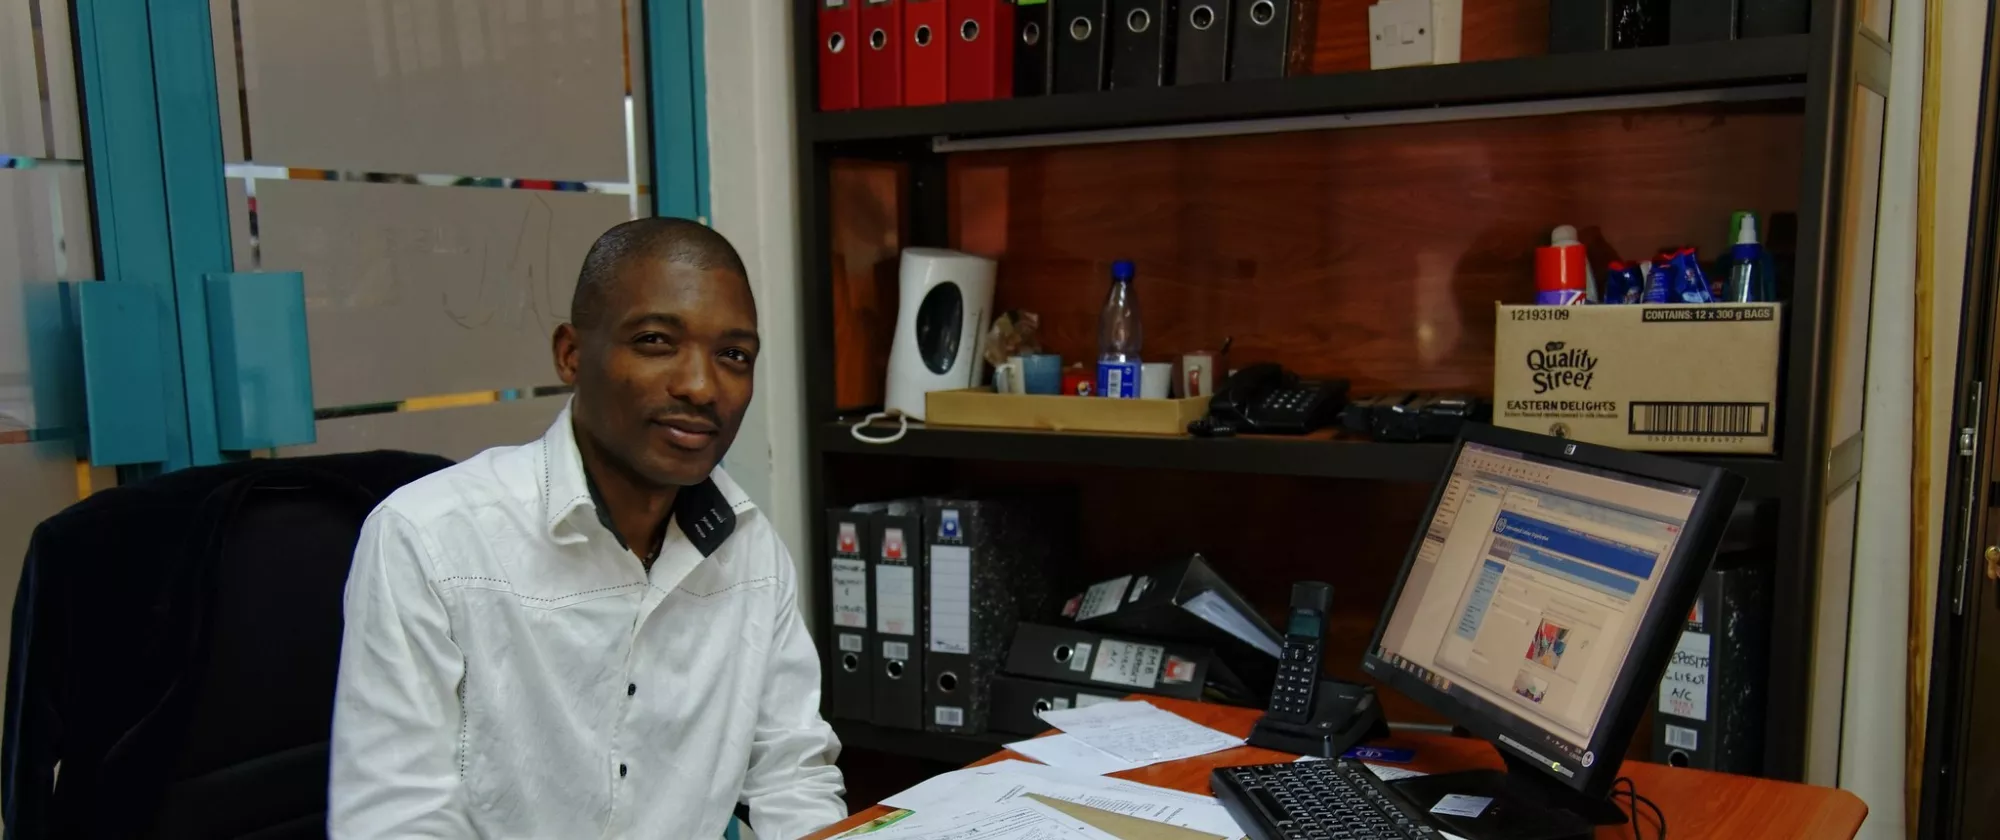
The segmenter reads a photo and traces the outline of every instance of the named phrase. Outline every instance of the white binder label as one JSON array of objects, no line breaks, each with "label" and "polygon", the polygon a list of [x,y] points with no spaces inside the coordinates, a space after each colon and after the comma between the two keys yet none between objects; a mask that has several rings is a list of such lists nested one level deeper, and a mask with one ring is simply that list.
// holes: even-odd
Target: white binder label
[{"label": "white binder label", "polygon": [[838,637],[838,649],[844,652],[864,653],[864,640],[860,634],[848,633],[840,633]]},{"label": "white binder label", "polygon": [[876,571],[876,630],[880,633],[914,637],[916,625],[916,596],[913,567],[905,565],[878,564]]},{"label": "white binder label", "polygon": [[865,560],[837,557],[832,559],[833,615],[834,624],[841,627],[866,628],[868,624],[867,609],[867,564]]},{"label": "white binder label", "polygon": [[1684,631],[1660,684],[1658,711],[1700,721],[1707,721],[1708,683],[1710,672],[1710,636],[1703,633]]},{"label": "white binder label", "polygon": [[1678,749],[1691,750],[1698,750],[1698,730],[1668,724],[1664,726],[1665,740],[1670,747]]},{"label": "white binder label", "polygon": [[1059,697],[1051,699],[1051,710],[1061,710],[1071,708],[1071,703],[1069,698]]},{"label": "white binder label", "polygon": [[939,706],[935,708],[935,721],[937,725],[955,727],[963,726],[963,709],[959,707]]},{"label": "white binder label", "polygon": [[1073,654],[1068,663],[1071,671],[1082,672],[1088,668],[1091,658],[1091,653],[1094,646],[1090,643],[1079,643],[1075,645]]},{"label": "white binder label", "polygon": [[1129,575],[1092,585],[1084,595],[1076,617],[1078,621],[1091,619],[1115,612],[1121,605],[1122,600],[1132,581],[1132,576]]},{"label": "white binder label", "polygon": [[885,660],[906,661],[910,659],[909,643],[905,642],[893,642],[885,641],[882,645],[882,655]]},{"label": "white binder label", "polygon": [[1079,692],[1076,697],[1075,707],[1081,709],[1104,703],[1117,702],[1122,698],[1086,694]]},{"label": "white binder label", "polygon": [[1091,675],[1092,680],[1149,689],[1154,687],[1164,655],[1164,647],[1109,640],[1103,640]]},{"label": "white binder label", "polygon": [[929,651],[951,654],[970,654],[970,623],[971,551],[965,546],[935,545],[930,548],[930,574]]}]

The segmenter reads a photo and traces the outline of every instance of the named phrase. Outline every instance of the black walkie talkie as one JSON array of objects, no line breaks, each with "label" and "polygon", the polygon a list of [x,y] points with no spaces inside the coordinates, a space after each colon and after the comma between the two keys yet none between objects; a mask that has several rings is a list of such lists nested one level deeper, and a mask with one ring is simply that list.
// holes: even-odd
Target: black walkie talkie
[{"label": "black walkie talkie", "polygon": [[1323,641],[1332,588],[1327,583],[1307,581],[1294,584],[1278,671],[1267,715],[1277,720],[1304,724],[1313,717],[1323,657]]}]

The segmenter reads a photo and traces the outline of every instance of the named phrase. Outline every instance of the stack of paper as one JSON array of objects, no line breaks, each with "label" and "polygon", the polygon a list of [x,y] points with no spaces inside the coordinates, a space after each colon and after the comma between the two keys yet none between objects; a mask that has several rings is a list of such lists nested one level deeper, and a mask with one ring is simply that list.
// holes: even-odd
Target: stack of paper
[{"label": "stack of paper", "polygon": [[[907,818],[866,835],[871,840],[898,840],[957,836],[950,833],[1015,810],[1031,794],[1193,830],[1214,837],[1238,838],[1243,835],[1223,806],[1210,797],[1011,760],[939,775],[883,801],[885,805],[915,812]],[[1070,835],[1054,835],[1070,840]]]},{"label": "stack of paper", "polygon": [[1243,745],[1243,739],[1199,724],[1141,701],[1122,701],[1047,712],[1040,715],[1044,720],[1086,745],[1128,763],[1133,767],[1193,757]]}]

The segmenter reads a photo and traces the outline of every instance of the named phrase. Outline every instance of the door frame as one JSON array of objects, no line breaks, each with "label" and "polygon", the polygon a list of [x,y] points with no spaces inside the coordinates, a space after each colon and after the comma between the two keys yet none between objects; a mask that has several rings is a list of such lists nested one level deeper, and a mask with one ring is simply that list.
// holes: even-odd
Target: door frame
[{"label": "door frame", "polygon": [[1965,609],[2000,586],[1984,580],[1979,555],[1990,523],[2000,515],[1994,508],[1992,456],[2000,412],[1995,410],[2000,388],[2000,252],[2000,64],[1994,53],[2000,27],[1992,12],[1997,4],[1989,0],[1973,188],[1952,413],[1954,434],[1945,443],[1952,451],[1947,472],[1946,515],[1934,579],[1936,611],[1918,819],[1918,837],[1956,836],[1961,827],[1966,753],[1960,736],[1972,720],[1968,692],[1978,657],[1978,609]]}]

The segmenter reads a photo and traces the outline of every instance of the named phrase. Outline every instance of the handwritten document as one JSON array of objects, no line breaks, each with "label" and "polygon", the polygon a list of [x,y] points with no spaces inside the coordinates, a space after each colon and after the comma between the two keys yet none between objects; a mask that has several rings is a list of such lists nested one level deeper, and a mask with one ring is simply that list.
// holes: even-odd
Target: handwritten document
[{"label": "handwritten document", "polygon": [[965,809],[935,808],[918,812],[910,817],[866,835],[871,840],[1025,840],[1117,840],[1113,836],[1082,821],[1028,798],[1017,798],[998,806],[990,805]]},{"label": "handwritten document", "polygon": [[1073,709],[1044,712],[1043,720],[1095,748],[1130,762],[1145,764],[1182,759],[1242,746],[1243,739],[1199,724],[1141,701],[1121,701]]},{"label": "handwritten document", "polygon": [[882,801],[887,806],[915,811],[916,817],[928,819],[933,814],[986,809],[1032,794],[1220,836],[1241,837],[1241,832],[1224,807],[1211,797],[1012,760],[1007,760],[939,775]]}]

